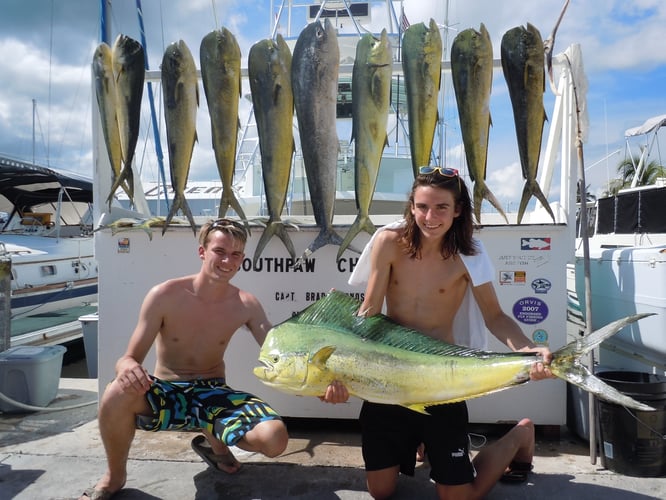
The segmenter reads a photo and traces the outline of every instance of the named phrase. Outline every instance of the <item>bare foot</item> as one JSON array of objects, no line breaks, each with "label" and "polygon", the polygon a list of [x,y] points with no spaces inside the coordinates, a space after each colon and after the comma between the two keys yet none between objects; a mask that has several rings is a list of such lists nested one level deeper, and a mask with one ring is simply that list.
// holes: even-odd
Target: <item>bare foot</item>
[{"label": "bare foot", "polygon": [[110,499],[124,487],[125,481],[116,489],[112,489],[109,484],[110,482],[107,474],[93,487],[85,490],[78,500],[106,500]]}]

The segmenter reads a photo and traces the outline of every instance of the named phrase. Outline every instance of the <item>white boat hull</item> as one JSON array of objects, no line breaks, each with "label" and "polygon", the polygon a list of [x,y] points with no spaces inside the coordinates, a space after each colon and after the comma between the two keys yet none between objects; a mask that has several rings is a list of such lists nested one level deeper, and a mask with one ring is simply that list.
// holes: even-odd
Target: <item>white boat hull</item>
[{"label": "white boat hull", "polygon": [[93,237],[54,238],[47,236],[42,236],[2,234],[0,240],[11,259],[11,312],[12,318],[38,313],[45,313],[97,302],[97,282],[98,266],[93,254]]}]

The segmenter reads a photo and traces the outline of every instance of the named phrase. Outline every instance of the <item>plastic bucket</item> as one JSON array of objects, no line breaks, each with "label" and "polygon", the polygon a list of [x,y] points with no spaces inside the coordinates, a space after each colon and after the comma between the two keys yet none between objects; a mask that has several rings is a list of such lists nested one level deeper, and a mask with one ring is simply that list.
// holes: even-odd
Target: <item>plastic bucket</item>
[{"label": "plastic bucket", "polygon": [[626,371],[609,371],[596,374],[598,377],[624,394],[653,407],[657,411],[639,411],[628,409],[622,406],[599,400],[599,426],[604,462],[607,469],[627,476],[644,477],[657,477],[666,476],[666,377],[654,374]]}]

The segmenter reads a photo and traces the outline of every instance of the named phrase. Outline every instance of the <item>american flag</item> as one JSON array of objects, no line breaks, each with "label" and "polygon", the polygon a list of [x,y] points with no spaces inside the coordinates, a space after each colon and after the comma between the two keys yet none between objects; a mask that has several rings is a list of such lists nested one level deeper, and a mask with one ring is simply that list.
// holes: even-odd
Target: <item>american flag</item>
[{"label": "american flag", "polygon": [[403,31],[408,30],[406,29],[410,27],[410,23],[407,18],[404,12],[404,8],[401,12],[401,21],[400,19],[401,26],[401,30]]}]

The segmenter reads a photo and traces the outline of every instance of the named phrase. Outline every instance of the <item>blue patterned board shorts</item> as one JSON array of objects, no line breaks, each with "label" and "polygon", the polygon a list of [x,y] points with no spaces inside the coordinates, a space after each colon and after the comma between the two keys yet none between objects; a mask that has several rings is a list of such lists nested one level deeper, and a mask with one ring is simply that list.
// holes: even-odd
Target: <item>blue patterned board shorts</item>
[{"label": "blue patterned board shorts", "polygon": [[172,430],[194,430],[205,429],[229,446],[235,445],[243,436],[261,422],[282,419],[270,406],[252,394],[236,391],[227,385],[224,378],[202,379],[187,381],[167,381],[152,377],[153,382],[145,398],[153,411],[152,416],[138,415],[136,419],[136,428],[149,431]]}]

